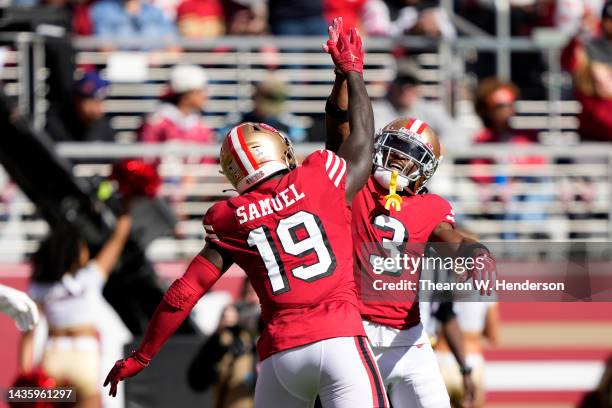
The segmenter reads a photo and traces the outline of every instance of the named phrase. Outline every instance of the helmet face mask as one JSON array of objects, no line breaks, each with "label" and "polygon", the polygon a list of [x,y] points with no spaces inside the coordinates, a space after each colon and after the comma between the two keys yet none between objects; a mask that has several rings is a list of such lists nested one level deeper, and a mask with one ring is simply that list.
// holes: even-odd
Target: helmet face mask
[{"label": "helmet face mask", "polygon": [[[376,168],[375,175],[382,179],[381,175],[382,171],[398,173],[398,186],[413,194],[418,194],[434,174],[442,157],[438,155],[439,149],[439,144],[433,132],[426,136],[413,132],[400,125],[404,122],[412,123],[409,120],[404,119],[393,122],[385,127],[377,136],[375,141],[373,162]],[[433,139],[438,148],[436,149],[428,139]],[[388,177],[384,177],[385,182]]]},{"label": "helmet face mask", "polygon": [[289,170],[292,170],[296,168],[298,164],[294,148],[289,138],[281,133],[279,132],[283,138],[284,141],[287,147],[287,151],[285,153],[282,158],[284,159],[287,166]]}]

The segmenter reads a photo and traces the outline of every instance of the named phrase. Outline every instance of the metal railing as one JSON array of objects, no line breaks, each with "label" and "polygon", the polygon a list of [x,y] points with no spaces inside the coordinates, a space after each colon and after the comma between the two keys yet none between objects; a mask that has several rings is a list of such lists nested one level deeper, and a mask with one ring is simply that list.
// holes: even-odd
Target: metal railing
[{"label": "metal railing", "polygon": [[[467,148],[450,146],[438,171],[429,186],[432,191],[448,199],[454,207],[460,227],[479,235],[483,240],[542,240],[565,241],[574,239],[598,241],[612,240],[612,145],[548,146],[480,145]],[[199,157],[218,158],[218,146],[82,144],[58,144],[58,153],[67,159],[87,161],[73,166],[75,176],[83,178],[109,175],[113,159],[129,157],[144,157],[159,160],[159,171],[163,179],[160,195],[169,202],[179,221],[176,228],[176,236],[159,239],[152,244],[148,251],[154,260],[169,260],[187,257],[201,249],[203,233],[200,218],[214,202],[234,194],[223,190],[231,188],[219,171],[219,165],[212,163],[203,163]],[[4,175],[0,180],[0,189],[3,193],[0,209],[0,261],[21,259],[36,248],[38,241],[47,231],[48,225],[37,216],[36,208],[23,197]],[[297,154],[303,157],[322,146],[315,144],[297,144]],[[475,164],[474,160],[487,158],[485,164]]]},{"label": "metal railing", "polygon": [[[312,115],[321,113],[333,79],[330,58],[319,50],[325,38],[227,37],[208,40],[179,40],[162,44],[146,39],[126,39],[106,40],[80,37],[73,40],[78,65],[98,68],[106,76],[109,59],[120,62],[124,51],[141,56],[147,61],[146,80],[113,83],[105,106],[122,141],[136,141],[135,132],[140,126],[144,116],[153,110],[169,76],[170,68],[177,63],[194,63],[206,67],[210,82],[208,91],[210,100],[206,108],[206,119],[212,128],[219,129],[226,126],[227,114],[245,112],[252,107],[251,97],[255,83],[271,75],[287,82],[290,97],[286,107],[307,128]],[[513,123],[517,128],[532,129],[556,136],[563,132],[575,140],[577,124],[575,116],[581,109],[577,102],[561,100],[562,90],[567,83],[559,67],[558,58],[563,42],[540,35],[533,38],[477,37],[462,37],[453,41],[435,40],[419,37],[381,38],[367,38],[365,44],[367,52],[365,77],[370,95],[374,100],[385,95],[387,83],[395,76],[396,62],[391,52],[398,47],[407,48],[418,62],[423,94],[426,98],[438,100],[454,113],[460,125],[470,131],[481,126],[464,91],[473,85],[473,79],[466,67],[467,56],[474,52],[495,52],[498,57],[516,51],[540,52],[548,64],[548,72],[542,72],[548,91],[548,100],[519,102]],[[10,81],[7,89],[18,96],[23,111],[32,113],[37,128],[43,127],[46,105],[45,96],[47,72],[44,68],[44,37],[29,33],[3,33],[0,38],[6,43],[12,43],[10,64],[0,73],[0,78]],[[181,52],[151,51],[151,47],[180,46]],[[99,51],[110,47],[118,51]]]},{"label": "metal railing", "polygon": [[0,81],[7,95],[17,97],[17,101],[20,112],[27,114],[32,118],[33,125],[38,129],[44,128],[47,107],[46,98],[47,89],[45,82],[48,76],[45,66],[45,51],[44,46],[45,38],[34,33],[22,32],[20,33],[0,33],[0,45],[3,49],[4,55],[3,66],[0,66]]}]

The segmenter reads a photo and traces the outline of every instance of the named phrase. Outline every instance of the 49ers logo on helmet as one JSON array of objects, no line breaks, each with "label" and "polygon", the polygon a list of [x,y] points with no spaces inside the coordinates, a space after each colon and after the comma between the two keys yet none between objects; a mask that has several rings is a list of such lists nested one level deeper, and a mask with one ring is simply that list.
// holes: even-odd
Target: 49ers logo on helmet
[{"label": "49ers logo on helmet", "polygon": [[409,137],[413,137],[418,139],[420,140],[422,139],[422,135],[414,132],[414,131],[411,130],[404,127],[401,127],[398,131],[404,134]]}]

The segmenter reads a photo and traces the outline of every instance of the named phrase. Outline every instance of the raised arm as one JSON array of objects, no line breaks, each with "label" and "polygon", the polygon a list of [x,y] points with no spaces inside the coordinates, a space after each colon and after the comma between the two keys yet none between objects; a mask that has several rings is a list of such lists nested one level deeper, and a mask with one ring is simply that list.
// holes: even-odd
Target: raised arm
[{"label": "raised arm", "polygon": [[231,265],[231,260],[220,251],[207,243],[202,250],[191,262],[183,276],[175,281],[167,291],[148,325],[147,330],[139,348],[127,358],[117,361],[104,382],[104,386],[110,384],[109,396],[116,396],[118,383],[126,378],[132,377],[147,367],[151,360],[159,351],[170,336],[174,333],[187,317],[197,302],[221,276],[223,272]]},{"label": "raised arm", "polygon": [[94,259],[95,262],[102,274],[107,279],[122,253],[123,249],[131,231],[132,218],[128,211],[118,217],[115,227],[110,237],[105,243]]},{"label": "raised arm", "polygon": [[367,181],[372,169],[372,161],[374,134],[374,125],[372,109],[362,76],[356,73],[350,72],[347,75],[349,99],[349,119],[350,133],[348,138],[340,146],[337,153],[347,161],[346,192],[347,200],[350,202],[355,194],[360,190]]},{"label": "raised arm", "polygon": [[339,72],[337,72],[332,90],[327,100],[325,110],[326,138],[326,149],[334,152],[338,151],[341,145],[348,137],[350,132],[348,112],[348,86],[346,76]]},{"label": "raised arm", "polygon": [[340,144],[337,151],[338,155],[344,158],[347,164],[346,189],[346,199],[350,202],[355,194],[359,191],[366,182],[371,171],[374,133],[374,119],[370,100],[363,79],[363,58],[362,41],[358,31],[353,27],[347,36],[341,29],[341,20],[336,19],[330,30],[330,39],[324,48],[331,55],[337,70],[346,76],[348,92],[348,124],[350,131],[348,138]]}]

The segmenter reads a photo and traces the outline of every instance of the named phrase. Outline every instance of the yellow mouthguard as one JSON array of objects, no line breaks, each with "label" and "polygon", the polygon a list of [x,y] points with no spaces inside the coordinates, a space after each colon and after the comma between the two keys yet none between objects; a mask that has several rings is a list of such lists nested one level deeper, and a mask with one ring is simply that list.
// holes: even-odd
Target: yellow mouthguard
[{"label": "yellow mouthguard", "polygon": [[385,202],[385,209],[390,210],[393,206],[396,211],[401,211],[402,197],[396,194],[397,181],[398,173],[395,171],[393,171],[391,177],[389,188],[389,194],[384,197],[386,201]]}]

